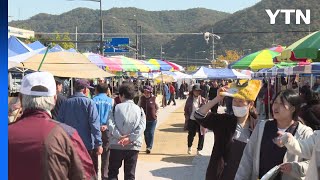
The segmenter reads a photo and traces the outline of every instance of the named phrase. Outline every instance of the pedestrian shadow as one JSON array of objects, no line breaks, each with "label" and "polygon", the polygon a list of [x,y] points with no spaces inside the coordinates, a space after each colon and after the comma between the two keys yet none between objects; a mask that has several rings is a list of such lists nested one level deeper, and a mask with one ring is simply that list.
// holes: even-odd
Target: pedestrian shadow
[{"label": "pedestrian shadow", "polygon": [[193,166],[185,166],[181,167],[181,166],[179,167],[170,167],[162,168],[150,171],[153,176],[155,177],[159,177],[168,179],[173,180],[193,180]]},{"label": "pedestrian shadow", "polygon": [[166,162],[178,164],[192,165],[193,163],[192,164],[194,157],[195,156],[190,156],[184,155],[182,156],[177,156],[165,157],[161,159],[161,161]]},{"label": "pedestrian shadow", "polygon": [[183,128],[181,127],[175,127],[173,128],[158,129],[160,130],[158,131],[167,132],[181,133],[185,132]]},{"label": "pedestrian shadow", "polygon": [[182,127],[183,128],[184,127],[184,123],[180,123],[176,124],[173,124],[170,126],[175,127]]},{"label": "pedestrian shadow", "polygon": [[176,114],[181,114],[185,112],[182,111],[176,111],[174,112],[170,112]]}]

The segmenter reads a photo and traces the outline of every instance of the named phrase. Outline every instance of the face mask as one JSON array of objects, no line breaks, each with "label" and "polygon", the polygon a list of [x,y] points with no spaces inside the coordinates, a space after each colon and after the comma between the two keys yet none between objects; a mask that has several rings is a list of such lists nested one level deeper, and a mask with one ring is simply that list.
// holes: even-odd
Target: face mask
[{"label": "face mask", "polygon": [[248,110],[248,106],[239,107],[235,106],[232,106],[233,111],[235,116],[238,117],[243,117],[247,115]]}]

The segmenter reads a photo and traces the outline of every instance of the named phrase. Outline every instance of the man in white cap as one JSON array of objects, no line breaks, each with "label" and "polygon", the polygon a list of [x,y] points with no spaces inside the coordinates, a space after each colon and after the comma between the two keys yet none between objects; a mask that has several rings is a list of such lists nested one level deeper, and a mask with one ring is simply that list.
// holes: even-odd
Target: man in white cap
[{"label": "man in white cap", "polygon": [[56,84],[53,75],[47,72],[36,72],[26,75],[23,80],[20,91],[20,98],[23,111],[23,115],[15,122],[9,125],[8,130],[8,134],[9,154],[8,158],[9,170],[9,176],[11,180],[29,179],[36,180],[47,180],[68,179],[72,180],[87,179],[95,179],[95,173],[92,161],[83,143],[76,130],[69,126],[52,120],[52,116],[50,111],[54,108],[56,100]]}]

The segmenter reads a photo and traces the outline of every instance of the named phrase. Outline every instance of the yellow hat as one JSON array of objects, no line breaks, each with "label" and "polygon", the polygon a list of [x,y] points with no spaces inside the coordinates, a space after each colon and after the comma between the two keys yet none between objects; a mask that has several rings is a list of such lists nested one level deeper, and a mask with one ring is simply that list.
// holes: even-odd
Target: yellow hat
[{"label": "yellow hat", "polygon": [[229,85],[229,89],[225,92],[221,92],[220,95],[232,97],[242,99],[251,101],[255,101],[256,97],[257,97],[261,87],[262,87],[262,82],[259,80],[239,80]]}]

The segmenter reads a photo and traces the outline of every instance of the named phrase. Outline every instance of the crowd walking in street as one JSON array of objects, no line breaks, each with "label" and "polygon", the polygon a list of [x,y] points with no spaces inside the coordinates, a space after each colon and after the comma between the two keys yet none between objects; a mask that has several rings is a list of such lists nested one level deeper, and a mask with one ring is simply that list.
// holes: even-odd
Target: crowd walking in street
[{"label": "crowd walking in street", "polygon": [[[201,156],[207,131],[212,131],[214,135],[213,148],[205,176],[207,180],[234,180],[262,179],[271,170],[276,167],[275,179],[291,180],[300,179],[312,180],[320,177],[318,173],[319,163],[318,154],[319,107],[319,95],[308,86],[302,86],[299,90],[300,94],[293,89],[280,90],[279,92],[270,92],[273,87],[260,80],[245,80],[225,81],[215,80],[193,84],[181,83],[180,87],[174,83],[164,84],[160,86],[162,97],[158,98],[157,87],[150,83],[138,87],[134,83],[125,81],[110,92],[110,87],[102,77],[95,86],[86,79],[78,79],[74,81],[74,94],[66,98],[62,93],[63,81],[47,72],[36,72],[24,76],[19,97],[15,99],[9,113],[14,111],[18,108],[22,108],[22,113],[9,123],[9,173],[10,179],[40,179],[91,179],[114,180],[119,179],[120,167],[124,167],[124,180],[136,180],[136,171],[139,158],[139,153],[144,152],[149,156],[153,155],[154,143],[160,108],[169,108],[172,100],[176,106],[176,99],[180,97],[184,104],[184,124],[183,129],[187,131],[185,147],[185,153],[190,156],[194,155]],[[191,152],[196,133],[198,136],[197,153]],[[226,106],[226,110],[222,113],[216,110],[221,106]],[[37,162],[32,166],[28,166],[28,162]],[[147,149],[141,151],[144,143]]]}]

